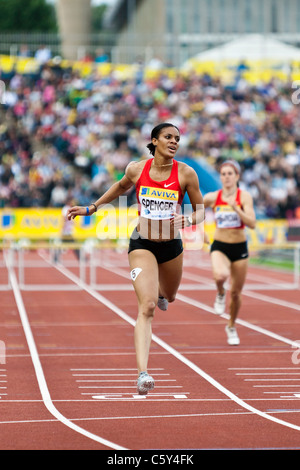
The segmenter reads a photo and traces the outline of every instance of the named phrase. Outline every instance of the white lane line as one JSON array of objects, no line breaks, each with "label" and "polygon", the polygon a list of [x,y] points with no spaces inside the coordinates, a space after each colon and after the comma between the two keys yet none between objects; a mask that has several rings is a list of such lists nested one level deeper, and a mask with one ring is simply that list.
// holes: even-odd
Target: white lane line
[{"label": "white lane line", "polygon": [[[119,386],[121,385],[110,385],[112,386],[106,385],[92,385],[88,386],[81,386],[77,388],[85,388],[83,389],[90,388],[103,388],[106,390],[108,390],[116,388],[119,390],[121,390],[133,388],[133,390],[136,390],[136,386],[125,385],[121,387]],[[170,388],[182,388],[182,386],[180,385],[169,385],[166,387],[158,385],[156,385],[155,388],[165,388],[168,390],[170,390]]]},{"label": "white lane line", "polygon": [[[93,377],[95,376],[100,377],[98,376],[105,377],[111,376],[115,377],[126,376],[124,377],[130,376],[134,376],[132,377],[136,378],[136,373],[132,374],[72,374],[75,378],[75,376],[78,377],[78,376],[82,377],[84,376],[89,377]],[[167,373],[165,374],[155,374],[155,377],[160,376],[168,376],[171,374],[167,374]]]},{"label": "white lane line", "polygon": [[[246,376],[252,375],[250,376],[255,375],[271,376],[278,375],[282,376],[291,375],[300,375],[300,373],[296,372],[292,373],[285,373],[281,372],[279,373],[237,373],[234,375],[239,376],[243,376],[248,375]],[[285,379],[288,380],[292,380],[290,379]],[[299,378],[298,380],[300,380]]]},{"label": "white lane line", "polygon": [[[249,289],[246,283],[245,285],[242,294],[251,298],[256,298],[257,300],[261,300],[266,302],[271,303],[296,310],[296,311],[300,311],[300,305],[295,303],[283,300],[269,296],[265,294],[261,294],[253,291]],[[212,287],[212,283],[204,277],[200,275],[195,275],[185,272],[185,276],[188,277],[193,276],[193,280],[197,280],[203,284],[210,288]],[[282,283],[278,286],[272,283],[270,286],[276,293],[276,289],[281,287]],[[214,285],[214,289],[216,289],[215,284]],[[297,289],[292,289],[295,290]]]},{"label": "white lane line", "polygon": [[[84,368],[86,369],[79,368],[81,369],[75,368],[77,369],[72,368],[71,371],[127,371],[125,370],[131,371],[135,371],[135,376],[136,374],[136,369],[132,368],[128,369],[124,368]],[[165,370],[162,368],[154,368],[150,369],[147,370],[151,371],[160,370]]]},{"label": "white lane line", "polygon": [[298,381],[299,383],[300,379],[290,378],[280,378],[282,379],[276,378],[277,379],[271,378],[264,379],[262,378],[254,378],[252,379],[244,379],[244,381],[254,382],[263,381],[271,382],[272,381]]},{"label": "white lane line", "polygon": [[13,290],[20,317],[26,338],[30,352],[40,390],[44,403],[49,412],[61,422],[65,425],[77,432],[103,445],[116,450],[127,450],[127,449],[87,431],[72,422],[64,416],[57,410],[52,401],[39,357],[38,353],[31,329],[26,311],[18,284],[15,274],[12,268],[7,264],[10,282]]},{"label": "white lane line", "polygon": [[[265,287],[267,291],[268,290],[273,287],[275,291],[276,288],[283,289],[281,288],[289,289],[292,287],[297,290],[298,286],[294,282],[293,278],[293,274],[289,275],[290,281],[284,281],[277,279],[270,279],[265,276],[260,275],[252,273],[250,268],[247,275],[247,280],[253,279],[253,281],[260,282],[263,290]],[[188,272],[188,269],[185,269],[184,273],[184,277],[188,279],[196,281],[201,282],[211,287],[213,285],[215,289],[215,283],[212,281],[207,279],[207,277],[192,273]],[[199,270],[204,270],[209,271],[210,277],[212,280],[212,271],[211,266],[201,266]],[[245,286],[246,290],[249,285],[246,281]]]},{"label": "white lane line", "polygon": [[300,311],[300,305],[295,303],[268,296],[267,295],[254,292],[250,291],[249,289],[242,293],[246,296],[260,300],[277,305],[278,305],[291,309],[298,311]]},{"label": "white lane line", "polygon": [[[134,416],[126,416],[98,417],[76,418],[72,419],[72,421],[88,421],[111,420],[119,420],[142,419],[159,419],[180,418],[199,417],[216,416],[247,415],[250,413],[246,412],[234,412],[232,413],[208,413],[173,415],[156,415]],[[0,421],[0,424],[24,424],[37,423],[58,422],[54,419],[42,419],[40,420],[30,420]]]},{"label": "white lane line", "polygon": [[[300,392],[299,387],[300,386],[296,384],[292,385],[288,385],[283,384],[279,385],[253,385],[253,388],[292,388],[297,390],[290,391],[292,390],[285,391],[287,392],[282,391],[278,392],[272,392],[275,393],[294,393],[294,394],[298,393],[299,394]],[[262,393],[266,393],[268,392],[264,392]],[[271,391],[270,393],[272,393]]]},{"label": "white lane line", "polygon": [[[104,383],[122,383],[127,382],[131,383],[136,382],[131,379],[113,380],[101,380],[103,379],[97,380],[89,380],[85,379],[87,380],[76,380],[77,383],[93,383],[97,382]],[[176,382],[176,379],[158,380],[156,378],[155,383],[162,382]],[[300,379],[289,379],[292,380],[300,380]],[[247,380],[249,379],[244,379]],[[251,379],[254,380],[256,379]],[[285,379],[280,379],[283,380]]]},{"label": "white lane line", "polygon": [[[258,326],[250,323],[244,320],[238,319],[237,318],[236,323],[260,333],[273,338],[290,345],[295,348],[299,348],[299,344],[297,341],[293,341],[289,339]],[[300,310],[300,305],[289,302],[274,299],[268,296],[249,291],[242,293],[252,298],[256,298],[260,300],[277,304],[293,309]],[[184,295],[178,292],[176,298],[197,308],[199,308],[215,315],[214,309],[208,305]],[[197,275],[192,275],[192,276],[205,284],[211,286],[211,281],[204,277]],[[119,269],[117,274],[122,277],[128,278],[128,274],[126,270]],[[217,315],[226,319],[229,319],[229,315],[225,313],[222,315]]]},{"label": "white lane line", "polygon": [[[154,334],[152,334],[152,340],[169,352],[173,356],[193,370],[222,393],[229,397],[233,401],[243,408],[244,408],[259,416],[276,423],[290,428],[295,430],[300,431],[300,426],[298,426],[265,413],[253,407],[245,402],[223,386],[212,377],[164,341],[162,340]],[[71,272],[63,267],[56,265],[55,267],[63,274],[75,283],[101,303],[114,312],[119,316],[129,323],[134,327],[136,322],[126,313],[102,295],[97,292]]]},{"label": "white lane line", "polygon": [[[162,415],[128,416],[97,417],[75,418],[71,421],[91,421],[108,420],[112,420],[149,419],[156,419],[185,418],[216,416],[222,416],[245,415],[251,415],[252,413],[244,411],[245,412],[234,412],[204,413],[184,414]],[[57,422],[53,419],[42,419],[40,420],[31,420],[9,421],[0,421],[0,424],[23,424],[38,423]],[[282,410],[274,411],[274,414],[280,414],[299,413],[300,410]]]},{"label": "white lane line", "polygon": [[245,367],[237,367],[233,368],[228,368],[228,370],[248,370],[252,371],[257,370],[261,371],[266,370],[300,370],[300,368],[298,367],[253,367],[249,368]]},{"label": "white lane line", "polygon": [[[295,341],[289,339],[277,334],[256,325],[250,323],[244,320],[238,319],[237,318],[236,323],[272,338],[290,345],[295,348],[299,348],[299,342],[295,340]],[[181,294],[177,294],[177,299],[196,307],[214,314],[215,315],[213,308],[199,301],[193,299]],[[218,317],[229,319],[229,315],[225,313],[226,314],[218,315]]]}]

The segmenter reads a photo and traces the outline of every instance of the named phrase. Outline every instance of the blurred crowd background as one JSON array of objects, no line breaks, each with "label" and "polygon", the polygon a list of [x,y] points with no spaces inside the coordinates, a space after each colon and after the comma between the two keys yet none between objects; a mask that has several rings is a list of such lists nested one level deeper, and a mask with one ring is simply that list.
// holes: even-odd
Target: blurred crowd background
[{"label": "blurred crowd background", "polygon": [[[138,59],[132,73],[126,76],[118,72],[114,62],[105,74],[97,65],[108,63],[112,58],[101,48],[96,48],[93,56],[82,57],[79,68],[66,63],[53,48],[40,44],[32,50],[21,42],[13,49],[20,60],[32,57],[38,66],[22,71],[6,51],[6,59],[12,63],[10,67],[3,68],[0,55],[0,208],[45,207],[63,207],[71,198],[74,204],[86,205],[96,199],[124,174],[125,168],[130,161],[150,157],[146,146],[149,142],[152,128],[160,122],[170,121],[179,127],[181,134],[180,150],[176,156],[203,162],[217,174],[221,161],[230,158],[238,160],[242,168],[240,187],[252,193],[257,218],[300,218],[300,105],[291,98],[300,96],[292,83],[292,78],[279,79],[274,72],[268,80],[246,81],[242,62],[236,68],[233,80],[229,81],[208,71],[183,73],[182,69],[176,68],[170,73],[170,65],[153,56],[148,64],[157,73],[145,74],[145,59]],[[48,17],[56,25],[53,4],[69,10],[57,10],[63,20],[70,19],[69,38],[71,45],[74,38],[74,24],[81,28],[83,16],[96,18],[96,13],[103,13],[102,5],[90,10],[90,0],[76,0],[77,7],[71,19],[72,3],[65,0],[42,0],[28,3],[24,12],[39,5],[40,10],[34,10],[35,15],[24,17],[21,0],[6,1],[0,0],[0,5],[8,11],[0,19],[3,31],[19,31],[28,19],[39,16],[38,26],[47,30],[47,24],[41,23]],[[182,12],[183,32],[188,18],[190,28],[195,28],[194,33],[209,32],[210,18],[219,14],[222,25],[222,12],[232,17],[238,12],[241,26],[255,33],[258,27],[279,29],[284,26],[280,19],[280,2],[274,0],[279,24],[269,22],[271,13],[266,10],[264,21],[260,27],[250,13],[260,8],[260,1],[238,0],[239,10],[213,9],[211,2],[201,1],[194,2],[194,7],[183,1],[179,3]],[[151,11],[153,2],[111,1],[114,5],[115,37],[127,46],[126,51],[135,53],[130,43],[132,31],[141,34],[132,37],[147,38],[138,28],[144,28],[145,11]],[[172,0],[158,2],[154,2],[166,10],[166,22],[159,37],[164,38],[169,27],[173,40],[177,38]],[[289,0],[285,12],[294,18],[299,4],[294,0]],[[154,15],[151,19],[151,37],[153,40],[153,28],[159,26]],[[209,37],[217,39],[218,27],[216,23]],[[90,60],[94,64],[88,73],[81,73]],[[32,20],[26,28],[32,32],[38,23]],[[132,191],[128,196],[129,206],[136,201]],[[181,46],[180,51],[174,46],[171,51],[183,53],[188,48]],[[233,29],[224,32],[233,33],[237,23],[230,23]],[[127,23],[127,35],[123,36],[124,22]],[[101,30],[101,22],[95,25],[95,31]],[[3,48],[10,36],[3,36]],[[142,46],[146,58],[149,47]],[[187,15],[187,11],[193,11],[196,15]],[[134,64],[128,56],[127,64]],[[291,24],[286,21],[287,32]],[[60,29],[65,26],[61,19]],[[80,43],[76,50],[81,51]]]},{"label": "blurred crowd background", "polygon": [[[300,118],[299,107],[294,105],[291,98],[291,84],[274,81],[258,85],[250,85],[241,77],[229,86],[207,74],[200,75],[190,74],[186,77],[179,73],[173,78],[161,72],[152,78],[146,78],[140,68],[134,77],[123,79],[113,72],[105,76],[96,71],[87,77],[82,77],[75,71],[51,62],[42,64],[36,73],[23,75],[12,70],[9,74],[1,75],[6,84],[5,104],[1,108],[0,143],[0,193],[1,207],[62,207],[70,197],[80,205],[85,205],[102,194],[111,184],[123,175],[126,165],[133,159],[148,158],[149,154],[146,148],[152,128],[159,122],[170,121],[180,127],[181,143],[178,157],[203,158],[217,170],[221,161],[230,158],[238,160],[242,167],[241,187],[248,190],[253,196],[258,217],[277,218],[300,217]],[[129,193],[128,204],[134,202]]]}]

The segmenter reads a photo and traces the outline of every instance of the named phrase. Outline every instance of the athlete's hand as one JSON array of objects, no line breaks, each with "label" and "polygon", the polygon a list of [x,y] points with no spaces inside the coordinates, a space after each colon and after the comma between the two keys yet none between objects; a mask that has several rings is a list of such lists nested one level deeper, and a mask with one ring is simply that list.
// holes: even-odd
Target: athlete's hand
[{"label": "athlete's hand", "polygon": [[79,215],[82,216],[87,215],[87,211],[86,207],[76,206],[72,207],[67,211],[67,216],[68,220],[74,219],[75,217]]},{"label": "athlete's hand", "polygon": [[230,205],[232,208],[232,209],[236,210],[237,205],[236,204],[236,199],[235,195],[231,195],[233,196],[228,197],[225,199],[229,206]]},{"label": "athlete's hand", "polygon": [[204,232],[203,241],[205,244],[210,244],[210,240],[209,237],[206,232]]},{"label": "athlete's hand", "polygon": [[181,214],[173,213],[173,220],[172,218],[170,223],[172,227],[173,225],[175,229],[182,229],[189,225],[187,219],[187,217]]}]

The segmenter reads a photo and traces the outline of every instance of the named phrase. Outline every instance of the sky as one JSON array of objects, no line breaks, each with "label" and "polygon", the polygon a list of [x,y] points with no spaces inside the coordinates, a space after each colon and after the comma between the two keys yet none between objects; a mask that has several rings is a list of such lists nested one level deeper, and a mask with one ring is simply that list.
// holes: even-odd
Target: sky
[{"label": "sky", "polygon": [[117,2],[115,1],[117,0],[92,0],[92,4],[94,5],[107,4],[112,5]]},{"label": "sky", "polygon": [[[96,5],[95,6],[103,4],[112,5],[115,3],[116,3],[117,0],[92,0],[92,5]],[[54,3],[57,1],[55,0],[46,0],[50,3]]]}]

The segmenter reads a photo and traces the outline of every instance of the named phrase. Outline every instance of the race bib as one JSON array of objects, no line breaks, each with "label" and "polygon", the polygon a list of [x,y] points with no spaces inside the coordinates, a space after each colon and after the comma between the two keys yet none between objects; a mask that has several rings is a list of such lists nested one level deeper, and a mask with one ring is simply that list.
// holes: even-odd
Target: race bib
[{"label": "race bib", "polygon": [[215,216],[216,224],[218,228],[237,228],[241,227],[242,223],[242,222],[239,216],[231,207],[226,205],[227,206],[218,206],[216,207]]},{"label": "race bib", "polygon": [[165,188],[156,188],[145,186],[141,186],[139,192],[140,214],[142,217],[154,220],[163,220],[172,218],[177,206],[179,196],[177,191],[167,188],[173,184],[171,183]]}]

